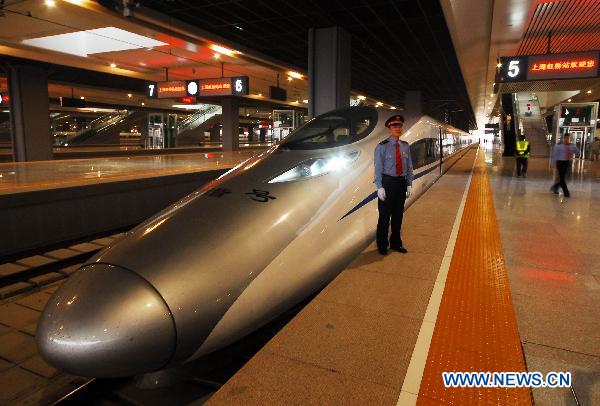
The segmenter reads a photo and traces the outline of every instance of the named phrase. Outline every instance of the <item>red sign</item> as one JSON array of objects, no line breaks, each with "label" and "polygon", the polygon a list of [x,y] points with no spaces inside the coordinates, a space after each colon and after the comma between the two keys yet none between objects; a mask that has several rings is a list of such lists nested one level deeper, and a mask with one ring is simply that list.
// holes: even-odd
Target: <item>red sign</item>
[{"label": "red sign", "polygon": [[187,94],[186,81],[170,81],[168,82],[161,82],[157,83],[157,98],[170,98],[185,97]]},{"label": "red sign", "polygon": [[567,54],[554,54],[529,56],[527,78],[528,80],[553,79],[561,79],[597,76],[599,59],[598,52],[583,52],[585,53]]},{"label": "red sign", "polygon": [[231,95],[231,78],[222,78],[220,79],[209,79],[199,80],[200,88],[199,93],[204,96],[215,95]]},{"label": "red sign", "polygon": [[181,103],[192,104],[196,102],[195,97],[190,96],[186,96],[179,99],[179,100]]}]

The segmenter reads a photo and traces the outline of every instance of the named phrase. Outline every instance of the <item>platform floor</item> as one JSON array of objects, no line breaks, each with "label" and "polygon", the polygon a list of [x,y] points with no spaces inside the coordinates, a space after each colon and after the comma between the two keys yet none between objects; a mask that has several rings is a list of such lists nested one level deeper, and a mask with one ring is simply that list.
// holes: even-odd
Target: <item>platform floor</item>
[{"label": "platform floor", "polygon": [[21,192],[110,182],[126,180],[139,179],[201,171],[231,168],[259,152],[255,150],[244,150],[232,152],[208,152],[185,154],[95,158],[29,162],[25,163],[0,163],[0,194],[12,194]]},{"label": "platform floor", "polygon": [[[501,404],[577,405],[571,389],[443,389],[439,371],[570,371],[573,376],[573,389],[581,405],[600,404],[600,247],[596,237],[600,205],[599,164],[587,162],[575,167],[570,200],[548,192],[553,177],[547,159],[532,159],[527,179],[513,177],[514,159],[501,157],[497,151],[480,151],[479,164],[472,152],[459,161],[449,172],[406,212],[402,236],[410,254],[393,253],[381,258],[372,244],[212,398],[209,404],[380,404],[384,405]],[[476,170],[470,179],[473,162]],[[465,211],[461,217],[461,200]]]}]

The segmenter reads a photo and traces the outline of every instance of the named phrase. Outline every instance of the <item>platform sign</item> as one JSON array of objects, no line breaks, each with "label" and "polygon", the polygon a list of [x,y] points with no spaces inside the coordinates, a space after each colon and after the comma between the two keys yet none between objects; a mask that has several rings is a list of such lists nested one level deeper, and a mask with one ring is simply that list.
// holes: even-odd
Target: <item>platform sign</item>
[{"label": "platform sign", "polygon": [[564,79],[572,79],[594,77],[600,76],[600,70],[599,66],[600,58],[600,51],[558,54],[552,54],[506,57],[501,57],[500,60],[501,65],[498,72],[498,82],[517,82],[539,80]]},{"label": "platform sign", "polygon": [[203,79],[199,79],[199,96],[215,96],[238,95],[247,95],[249,92],[249,81],[247,76],[240,77],[229,77],[225,78]]},{"label": "platform sign", "polygon": [[187,86],[186,81],[169,81],[167,82],[158,82],[156,90],[158,98],[176,98],[183,97],[187,96]]}]

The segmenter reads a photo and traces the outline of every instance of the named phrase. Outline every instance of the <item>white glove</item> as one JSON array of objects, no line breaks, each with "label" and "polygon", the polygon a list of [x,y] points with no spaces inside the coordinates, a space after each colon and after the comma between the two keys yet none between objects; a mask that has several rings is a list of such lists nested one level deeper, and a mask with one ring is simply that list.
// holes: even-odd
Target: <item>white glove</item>
[{"label": "white glove", "polygon": [[412,186],[407,186],[406,195],[407,198],[410,197],[412,190]]},{"label": "white glove", "polygon": [[384,201],[386,197],[385,189],[382,187],[383,188],[379,188],[377,191],[378,198],[382,201]]}]

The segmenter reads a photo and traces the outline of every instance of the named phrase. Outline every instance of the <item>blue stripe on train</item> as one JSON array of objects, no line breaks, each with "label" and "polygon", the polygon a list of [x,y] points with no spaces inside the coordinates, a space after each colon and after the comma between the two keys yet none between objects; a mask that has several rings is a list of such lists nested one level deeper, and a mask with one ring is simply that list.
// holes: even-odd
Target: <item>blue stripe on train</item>
[{"label": "blue stripe on train", "polygon": [[[377,190],[369,195],[350,210],[343,216],[337,221],[340,221],[350,215],[371,201],[377,198]],[[439,168],[440,164],[439,163],[434,166],[418,173],[413,176],[413,181],[429,173],[438,168]]]}]

